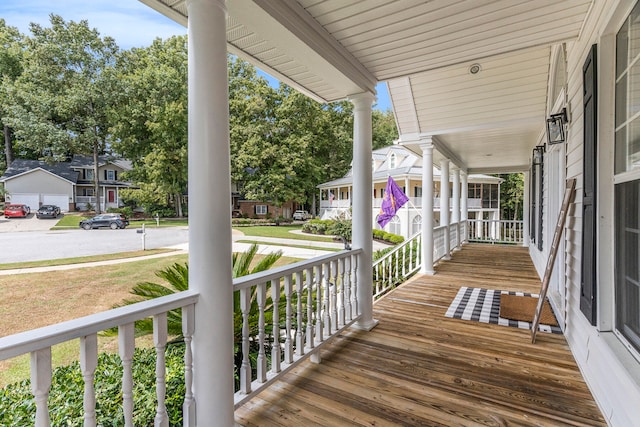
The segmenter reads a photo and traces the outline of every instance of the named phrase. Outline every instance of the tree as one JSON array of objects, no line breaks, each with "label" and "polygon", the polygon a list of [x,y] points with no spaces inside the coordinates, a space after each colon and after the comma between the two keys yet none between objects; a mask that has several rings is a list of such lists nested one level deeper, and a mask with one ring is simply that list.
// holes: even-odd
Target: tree
[{"label": "tree", "polygon": [[137,48],[122,52],[118,59],[117,68],[114,72],[113,80],[119,83],[114,105],[109,111],[114,151],[133,162],[133,169],[127,176],[140,186],[128,196],[138,200],[149,210],[154,206],[168,206],[170,199],[174,201],[173,208],[177,216],[183,216],[182,196],[187,191],[187,140],[188,136],[187,123],[187,36],[175,36],[165,40],[157,39],[147,48]]},{"label": "tree", "polygon": [[511,174],[502,174],[498,176],[504,180],[500,185],[501,216],[502,218],[515,220],[523,218],[524,175],[520,173],[515,173]]},{"label": "tree", "polygon": [[398,132],[395,121],[395,118],[392,111],[388,110],[384,112],[377,110],[373,110],[372,115],[372,133],[373,131],[372,142],[373,150],[392,145],[394,140],[398,139]]},{"label": "tree", "polygon": [[[111,37],[101,38],[97,30],[89,28],[88,21],[66,22],[58,15],[50,15],[51,27],[46,28],[32,23],[30,27],[32,35],[26,38],[26,48],[24,52],[23,71],[9,91],[10,102],[4,120],[14,130],[16,139],[20,140],[22,145],[38,153],[40,157],[52,162],[63,160],[74,154],[93,155],[95,194],[99,194],[98,156],[107,152],[109,143],[109,126],[107,112],[114,92],[108,70],[114,66],[118,48]],[[96,208],[100,210],[99,202]]]},{"label": "tree", "polygon": [[[22,57],[24,46],[23,40],[24,36],[15,27],[7,26],[4,20],[0,18],[0,118],[4,115],[4,111],[1,106],[7,105],[9,101],[8,94],[9,88],[15,81],[22,72]],[[14,158],[14,153],[12,141],[12,131],[2,118],[5,153],[5,167],[0,167],[2,171],[11,164]]]}]

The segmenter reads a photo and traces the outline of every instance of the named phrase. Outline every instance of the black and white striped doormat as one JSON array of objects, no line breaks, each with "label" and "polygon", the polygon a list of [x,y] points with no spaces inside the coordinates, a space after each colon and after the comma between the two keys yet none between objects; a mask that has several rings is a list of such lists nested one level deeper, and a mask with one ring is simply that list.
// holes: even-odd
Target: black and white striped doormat
[{"label": "black and white striped doormat", "polygon": [[[539,298],[540,295],[521,292],[503,291],[478,288],[461,287],[446,313],[446,317],[501,325],[516,327],[524,329],[531,329],[531,323],[503,318],[499,316],[500,308],[500,294],[506,294]],[[546,325],[540,324],[538,330],[542,332],[562,334],[561,328],[557,326]]]}]

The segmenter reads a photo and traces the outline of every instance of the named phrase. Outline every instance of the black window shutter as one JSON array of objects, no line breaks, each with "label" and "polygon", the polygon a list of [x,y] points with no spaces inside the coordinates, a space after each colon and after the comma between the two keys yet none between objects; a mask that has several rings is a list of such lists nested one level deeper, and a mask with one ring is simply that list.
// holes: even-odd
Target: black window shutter
[{"label": "black window shutter", "polygon": [[104,173],[104,179],[107,180],[108,178],[107,174],[107,170],[105,168]]},{"label": "black window shutter", "polygon": [[539,168],[538,175],[538,201],[537,205],[538,213],[537,243],[538,250],[542,251],[543,247],[543,216],[544,196],[543,198],[544,190],[544,155],[542,155],[542,160],[538,168]]},{"label": "black window shutter", "polygon": [[596,165],[597,143],[597,46],[594,43],[583,67],[583,104],[584,108],[583,121],[584,136],[583,175],[583,192],[582,233],[583,238],[582,249],[582,271],[581,286],[580,309],[592,325],[596,324],[597,314],[596,245],[596,184],[597,180]]},{"label": "black window shutter", "polygon": [[114,180],[116,180],[117,182],[118,176],[117,170],[114,170]]}]

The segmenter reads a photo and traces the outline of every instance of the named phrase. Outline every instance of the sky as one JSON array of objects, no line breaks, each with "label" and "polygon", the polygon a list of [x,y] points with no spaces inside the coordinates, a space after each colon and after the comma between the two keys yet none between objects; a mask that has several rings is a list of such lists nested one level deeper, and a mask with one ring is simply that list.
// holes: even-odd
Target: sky
[{"label": "sky", "polygon": [[[16,27],[24,34],[30,34],[29,25],[32,21],[43,26],[49,26],[49,15],[53,13],[59,15],[66,20],[80,21],[84,19],[88,21],[90,27],[97,28],[102,36],[109,36],[115,39],[119,47],[123,49],[148,46],[156,37],[167,38],[174,35],[186,34],[187,29],[162,15],[149,7],[136,0],[0,0],[0,18],[4,19],[8,25]],[[378,98],[376,108],[384,111],[391,108],[387,89],[385,84],[379,84],[377,88]],[[277,86],[277,80],[265,73],[261,73],[272,85]]]}]

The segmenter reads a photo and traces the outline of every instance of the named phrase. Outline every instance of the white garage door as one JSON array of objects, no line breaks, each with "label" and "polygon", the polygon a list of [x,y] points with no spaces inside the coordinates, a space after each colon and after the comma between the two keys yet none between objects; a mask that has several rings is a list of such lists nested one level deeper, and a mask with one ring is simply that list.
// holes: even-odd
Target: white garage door
[{"label": "white garage door", "polygon": [[12,193],[9,201],[13,204],[24,204],[30,207],[32,211],[39,209],[39,194],[35,193]]},{"label": "white garage door", "polygon": [[59,207],[63,211],[68,211],[69,205],[69,196],[65,194],[43,194],[43,205],[55,205]]}]

